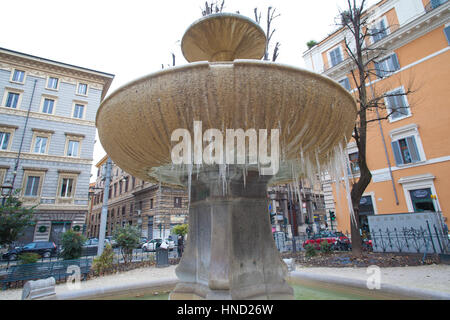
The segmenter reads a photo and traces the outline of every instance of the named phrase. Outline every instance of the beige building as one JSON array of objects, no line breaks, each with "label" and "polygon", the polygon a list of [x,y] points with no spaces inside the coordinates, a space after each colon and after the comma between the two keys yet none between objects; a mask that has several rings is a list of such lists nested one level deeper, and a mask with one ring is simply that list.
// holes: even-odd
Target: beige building
[{"label": "beige building", "polygon": [[[111,181],[109,190],[108,211],[106,230],[106,236],[112,236],[115,229],[119,226],[131,225],[136,226],[141,230],[141,236],[149,239],[154,238],[166,238],[171,232],[172,227],[179,224],[187,223],[188,207],[188,196],[186,191],[182,189],[177,189],[162,185],[146,182],[129,175],[113,163],[111,173]],[[95,165],[98,169],[97,179],[91,191],[91,207],[86,221],[87,227],[86,235],[89,237],[98,237],[99,233],[101,213],[103,202],[103,196],[104,180],[102,172],[108,156],[106,156]]]}]

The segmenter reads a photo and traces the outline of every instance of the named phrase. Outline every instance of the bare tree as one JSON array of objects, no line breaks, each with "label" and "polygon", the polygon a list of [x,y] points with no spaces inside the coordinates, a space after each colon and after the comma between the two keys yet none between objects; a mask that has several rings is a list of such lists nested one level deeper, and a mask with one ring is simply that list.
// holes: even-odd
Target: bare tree
[{"label": "bare tree", "polygon": [[217,1],[209,3],[207,0],[205,3],[204,8],[201,8],[202,12],[202,15],[205,16],[216,13],[221,13],[223,10],[225,2],[225,0],[222,0],[222,2],[219,6],[218,1]]},{"label": "bare tree", "polygon": [[360,177],[351,186],[351,198],[354,214],[351,224],[352,252],[354,256],[360,256],[362,252],[362,245],[359,222],[359,205],[363,194],[372,179],[372,175],[367,164],[367,128],[369,123],[387,119],[396,112],[402,112],[401,108],[405,108],[409,106],[402,106],[395,108],[387,108],[384,100],[411,94],[412,90],[408,88],[403,92],[376,92],[372,80],[379,78],[383,78],[390,75],[394,70],[389,70],[378,61],[386,54],[386,49],[372,43],[371,39],[378,39],[386,34],[386,28],[375,28],[371,25],[370,14],[365,11],[366,0],[361,0],[359,5],[356,0],[347,0],[346,10],[340,12],[337,23],[346,32],[345,43],[346,51],[352,64],[351,75],[356,85],[356,98],[358,105],[358,114],[353,133],[353,138],[358,149],[358,163],[360,171]]},{"label": "bare tree", "polygon": [[[272,29],[272,23],[276,18],[280,16],[280,14],[275,14],[276,10],[276,8],[269,7],[267,8],[266,29],[266,37],[267,35],[266,48],[264,58],[265,61],[269,60],[269,48],[272,37],[276,30],[276,28]],[[279,42],[276,42],[274,49],[273,49],[271,61],[275,62],[278,57],[279,53],[279,49],[281,45]],[[261,12],[258,12],[258,8],[255,8],[254,11],[255,21],[259,24],[261,25]]]},{"label": "bare tree", "polygon": [[[167,64],[168,67],[175,66],[176,64],[176,57],[174,53],[172,52],[171,51],[172,59],[172,66],[171,64]],[[165,67],[164,64],[161,64],[162,69],[166,68]]]}]

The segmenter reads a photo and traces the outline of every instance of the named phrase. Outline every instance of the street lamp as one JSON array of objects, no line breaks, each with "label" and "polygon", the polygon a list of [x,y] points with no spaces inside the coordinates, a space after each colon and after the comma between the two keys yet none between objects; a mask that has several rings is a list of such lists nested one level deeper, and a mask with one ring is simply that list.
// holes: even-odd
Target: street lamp
[{"label": "street lamp", "polygon": [[103,253],[106,229],[106,225],[108,206],[109,190],[111,179],[111,173],[112,161],[110,157],[108,157],[106,162],[105,173],[105,180],[103,200],[101,215],[100,227],[99,232],[99,244],[97,252],[97,256],[99,256]]},{"label": "street lamp", "polygon": [[[8,184],[10,183],[9,180],[5,183],[9,183],[0,186],[2,198],[2,208],[5,205],[6,199],[10,194],[11,196],[12,190],[12,184]],[[7,193],[5,193],[4,189],[9,190]]]}]

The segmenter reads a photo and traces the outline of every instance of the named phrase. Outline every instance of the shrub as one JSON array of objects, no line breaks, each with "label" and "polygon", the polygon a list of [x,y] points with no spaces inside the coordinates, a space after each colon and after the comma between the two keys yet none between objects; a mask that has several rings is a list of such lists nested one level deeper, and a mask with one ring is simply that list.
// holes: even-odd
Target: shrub
[{"label": "shrub", "polygon": [[28,226],[32,225],[34,221],[33,212],[35,206],[30,208],[23,207],[21,202],[18,197],[20,190],[15,190],[14,193],[2,199],[2,203],[0,206],[0,246],[12,244],[20,237]]},{"label": "shrub", "polygon": [[305,246],[306,253],[306,257],[312,257],[317,255],[317,252],[314,246],[315,245],[309,244]]},{"label": "shrub", "polygon": [[113,265],[114,252],[112,246],[109,244],[107,244],[102,253],[99,257],[95,257],[93,260],[92,269],[98,274],[102,274],[111,269]]},{"label": "shrub", "polygon": [[125,227],[121,227],[117,229],[113,238],[117,241],[117,245],[120,249],[125,263],[131,262],[132,257],[133,249],[139,245],[140,241],[140,233],[137,228],[130,225],[126,225]]},{"label": "shrub", "polygon": [[77,259],[81,257],[82,253],[83,245],[86,240],[82,235],[72,230],[68,230],[68,231],[62,234],[61,240],[62,246],[62,250],[61,255],[64,260],[68,260]]},{"label": "shrub", "polygon": [[332,252],[332,245],[325,240],[320,243],[320,249],[323,254],[328,254]]},{"label": "shrub", "polygon": [[180,224],[182,225],[177,225],[173,227],[172,232],[175,234],[180,235],[184,237],[188,232],[188,225],[186,224]]},{"label": "shrub", "polygon": [[35,253],[22,253],[24,254],[20,254],[18,258],[19,260],[19,264],[30,264],[35,263],[39,260],[40,256],[39,254]]}]

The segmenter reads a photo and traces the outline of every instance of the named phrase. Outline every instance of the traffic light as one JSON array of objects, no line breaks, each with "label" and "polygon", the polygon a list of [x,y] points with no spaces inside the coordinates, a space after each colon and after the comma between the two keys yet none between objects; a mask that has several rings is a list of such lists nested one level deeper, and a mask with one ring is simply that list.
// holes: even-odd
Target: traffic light
[{"label": "traffic light", "polygon": [[276,213],[270,213],[270,218],[271,224],[275,224],[275,217]]},{"label": "traffic light", "polygon": [[333,221],[337,218],[336,217],[334,211],[329,211],[330,216],[330,220]]}]

